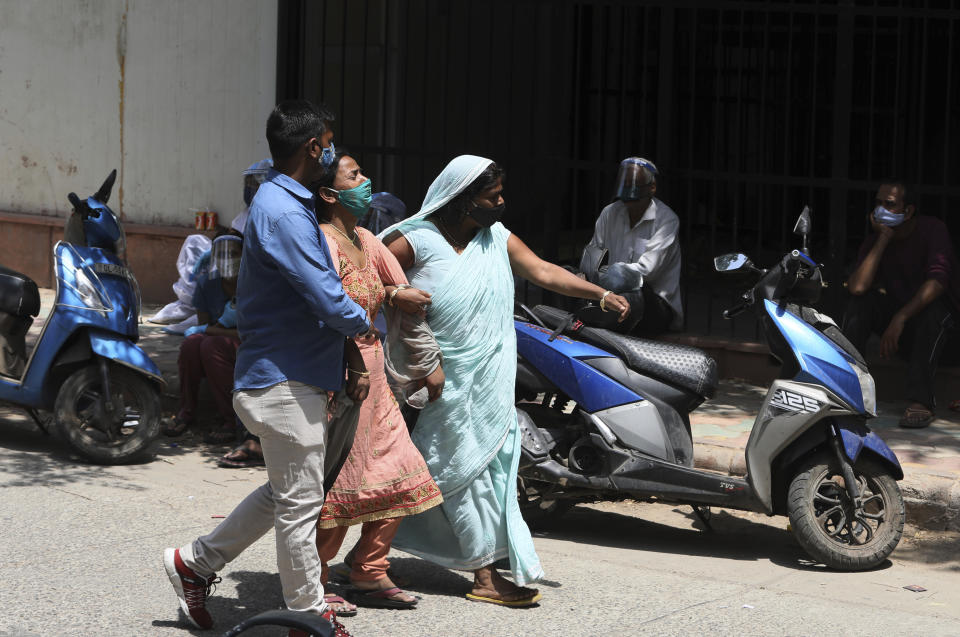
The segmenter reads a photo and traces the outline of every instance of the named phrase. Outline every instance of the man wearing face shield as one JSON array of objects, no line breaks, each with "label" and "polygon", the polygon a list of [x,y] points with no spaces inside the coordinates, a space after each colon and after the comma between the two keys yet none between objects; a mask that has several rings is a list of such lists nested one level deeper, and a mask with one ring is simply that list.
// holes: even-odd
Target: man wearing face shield
[{"label": "man wearing face shield", "polygon": [[254,197],[260,186],[266,179],[268,172],[273,166],[273,162],[271,158],[267,158],[251,164],[247,169],[243,171],[243,197],[246,208],[231,222],[231,228],[242,236],[249,213],[249,207]]},{"label": "man wearing face shield", "polygon": [[630,302],[631,308],[628,330],[636,334],[655,335],[669,329],[680,329],[684,320],[679,287],[681,255],[678,239],[679,220],[671,208],[654,196],[657,188],[657,169],[653,163],[643,158],[630,157],[621,161],[613,201],[603,209],[596,223],[595,232],[582,257],[580,270],[589,281],[623,295]]},{"label": "man wearing face shield", "polygon": [[218,411],[218,422],[204,435],[205,441],[217,443],[232,441],[237,433],[236,417],[232,405],[233,376],[237,349],[240,343],[236,327],[236,290],[242,244],[240,237],[222,234],[213,241],[209,269],[199,275],[192,302],[197,311],[198,324],[186,330],[186,338],[181,346],[178,361],[181,400],[178,413],[164,422],[163,432],[169,436],[180,436],[195,423],[201,379],[206,379]]},{"label": "man wearing face shield", "polygon": [[934,372],[948,332],[960,310],[960,267],[945,223],[933,217],[917,215],[903,182],[898,179],[887,179],[879,186],[872,211],[868,217],[873,232],[861,244],[856,265],[847,282],[851,297],[844,318],[843,332],[856,348],[863,352],[871,332],[881,335],[880,356],[888,359],[899,351],[908,361],[906,385],[910,403],[899,422],[901,427],[918,428],[927,426],[934,418]]}]

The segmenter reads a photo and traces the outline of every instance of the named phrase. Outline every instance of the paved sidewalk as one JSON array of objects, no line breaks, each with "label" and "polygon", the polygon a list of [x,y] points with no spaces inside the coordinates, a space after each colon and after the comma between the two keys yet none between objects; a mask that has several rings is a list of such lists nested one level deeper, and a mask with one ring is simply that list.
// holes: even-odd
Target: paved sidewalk
[{"label": "paved sidewalk", "polygon": [[[905,498],[908,522],[929,530],[960,530],[960,414],[941,407],[936,420],[928,428],[917,430],[901,429],[897,422],[907,404],[880,400],[878,406],[878,417],[870,421],[870,426],[894,450],[901,462],[905,476],[900,484]],[[716,396],[691,414],[696,466],[738,475],[745,474],[744,449],[756,414],[766,393],[766,388],[736,380],[725,380],[720,383]],[[161,369],[167,382],[164,394],[164,411],[170,414],[177,406],[178,394],[177,357],[182,337],[164,333],[160,325],[142,322],[140,344]],[[172,442],[165,438],[164,444],[186,447],[203,447],[211,453],[224,453],[229,446],[206,445],[201,442],[202,428]],[[46,316],[53,302],[53,291],[45,289],[41,291],[42,303],[41,316]],[[199,419],[202,424],[205,415],[213,416],[213,405],[205,391],[206,402],[201,398]],[[152,316],[160,307],[144,306],[143,317]],[[31,335],[39,334],[40,319],[31,330]]]},{"label": "paved sidewalk", "polygon": [[[879,400],[877,417],[868,424],[896,452],[904,471],[904,478],[900,485],[904,495],[908,521],[920,527],[935,530],[960,530],[960,414],[941,407],[934,422],[925,429],[905,429],[898,426],[899,418],[906,406],[906,402],[887,402]],[[716,396],[690,415],[694,438],[696,465],[737,475],[746,474],[744,452],[754,419],[766,393],[766,388],[734,380],[723,380],[720,385]]]}]

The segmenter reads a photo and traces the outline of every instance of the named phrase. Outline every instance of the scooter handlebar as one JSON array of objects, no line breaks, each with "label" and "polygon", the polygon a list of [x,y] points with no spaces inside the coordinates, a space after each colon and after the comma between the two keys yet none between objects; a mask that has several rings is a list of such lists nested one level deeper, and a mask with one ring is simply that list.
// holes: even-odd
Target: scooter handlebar
[{"label": "scooter handlebar", "polygon": [[722,315],[724,319],[731,319],[740,314],[747,309],[747,303],[742,303],[728,309],[722,311]]}]

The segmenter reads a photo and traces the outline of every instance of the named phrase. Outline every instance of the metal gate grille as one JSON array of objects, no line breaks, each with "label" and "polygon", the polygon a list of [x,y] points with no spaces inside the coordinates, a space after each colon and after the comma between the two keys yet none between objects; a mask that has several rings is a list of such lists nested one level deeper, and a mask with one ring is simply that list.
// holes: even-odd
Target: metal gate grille
[{"label": "metal gate grille", "polygon": [[942,217],[957,234],[960,191],[955,178],[960,168],[960,76],[955,61],[960,34],[960,12],[952,2],[902,0],[631,2],[376,0],[330,0],[315,2],[281,1],[278,96],[323,100],[337,112],[336,140],[356,152],[378,189],[392,191],[416,211],[431,180],[451,157],[464,152],[492,157],[507,168],[508,226],[548,260],[575,262],[602,207],[608,202],[619,159],[634,154],[654,159],[662,173],[657,192],[681,216],[688,330],[750,338],[755,334],[751,318],[728,324],[717,319],[735,289],[710,271],[713,254],[742,249],[763,265],[795,245],[789,230],[804,204],[814,208],[813,255],[828,265],[827,309],[837,314],[843,301],[842,280],[867,229],[866,218],[879,178],[896,175],[911,183],[921,212]]}]

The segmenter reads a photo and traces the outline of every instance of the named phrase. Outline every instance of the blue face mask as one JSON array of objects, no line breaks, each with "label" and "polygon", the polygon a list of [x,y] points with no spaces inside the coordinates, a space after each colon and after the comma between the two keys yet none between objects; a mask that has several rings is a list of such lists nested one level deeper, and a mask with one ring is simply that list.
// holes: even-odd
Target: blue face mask
[{"label": "blue face mask", "polygon": [[322,153],[319,162],[325,167],[330,165],[334,161],[335,153],[335,146],[331,140],[330,146],[322,149]]},{"label": "blue face mask", "polygon": [[905,219],[905,213],[894,213],[881,206],[877,206],[874,211],[873,215],[877,222],[888,227],[896,227],[903,223]]},{"label": "blue face mask", "polygon": [[336,193],[340,204],[358,218],[362,218],[366,214],[370,207],[372,199],[372,182],[368,179],[355,187],[350,189],[338,191],[331,189],[332,192]]}]

